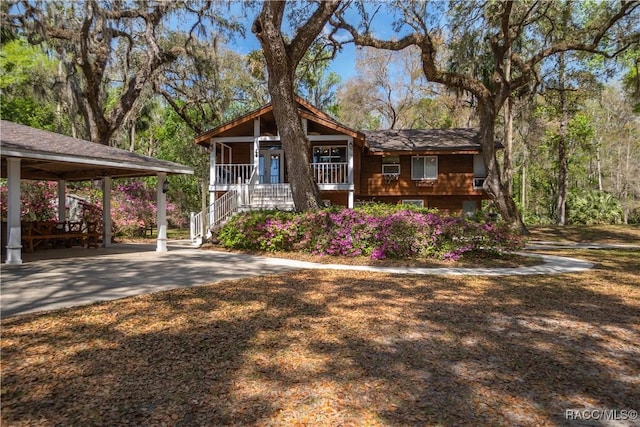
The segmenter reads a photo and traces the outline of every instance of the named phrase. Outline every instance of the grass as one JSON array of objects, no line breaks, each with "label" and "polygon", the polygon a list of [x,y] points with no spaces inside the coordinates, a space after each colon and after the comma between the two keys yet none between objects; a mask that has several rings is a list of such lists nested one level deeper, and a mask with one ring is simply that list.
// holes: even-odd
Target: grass
[{"label": "grass", "polygon": [[596,263],[590,272],[550,276],[454,277],[399,276],[358,272],[305,271],[218,283],[214,285],[172,291],[45,313],[2,319],[2,425],[159,425],[182,426],[217,425],[510,425],[537,426],[566,424],[564,410],[574,408],[640,409],[640,283],[640,252],[584,250],[559,252]]}]

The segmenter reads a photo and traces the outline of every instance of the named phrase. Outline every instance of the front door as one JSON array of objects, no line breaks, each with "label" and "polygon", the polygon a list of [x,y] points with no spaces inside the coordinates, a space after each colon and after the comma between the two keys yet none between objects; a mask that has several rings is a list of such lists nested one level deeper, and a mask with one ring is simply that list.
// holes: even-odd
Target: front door
[{"label": "front door", "polygon": [[261,149],[259,153],[259,183],[264,184],[273,184],[282,183],[284,180],[283,155],[283,150],[275,149]]}]

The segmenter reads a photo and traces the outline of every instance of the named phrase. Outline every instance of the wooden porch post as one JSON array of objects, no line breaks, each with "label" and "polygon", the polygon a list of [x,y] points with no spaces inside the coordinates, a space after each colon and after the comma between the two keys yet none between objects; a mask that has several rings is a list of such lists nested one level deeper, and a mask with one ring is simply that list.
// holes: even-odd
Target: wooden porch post
[{"label": "wooden porch post", "polygon": [[[260,136],[260,117],[254,119],[254,130],[253,161],[253,170],[257,172],[259,162]],[[256,180],[260,178],[256,176]]]},{"label": "wooden porch post", "polygon": [[[217,143],[213,141],[211,142],[210,159],[210,186],[215,186],[217,181],[216,167],[217,147]],[[211,191],[211,188],[208,190]]]},{"label": "wooden porch post", "polygon": [[21,253],[22,246],[21,243],[21,194],[20,183],[21,179],[20,158],[8,157],[7,160],[8,195],[7,204],[7,245],[6,264],[22,264]]},{"label": "wooden porch post", "polygon": [[[259,166],[260,137],[255,137],[254,140],[254,146],[253,151],[254,149],[253,164],[253,170],[256,172]],[[259,180],[259,176],[255,178]]]}]

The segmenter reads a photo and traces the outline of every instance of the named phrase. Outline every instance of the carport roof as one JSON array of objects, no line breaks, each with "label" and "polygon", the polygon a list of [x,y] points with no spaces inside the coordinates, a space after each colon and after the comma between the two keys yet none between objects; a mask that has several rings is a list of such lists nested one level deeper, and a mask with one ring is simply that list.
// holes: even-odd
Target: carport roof
[{"label": "carport roof", "polygon": [[152,176],[162,172],[169,174],[193,174],[193,170],[187,166],[79,139],[3,120],[0,123],[0,152],[2,160],[2,177],[6,177],[6,157],[16,157],[21,159],[21,179],[80,181],[96,179],[107,175],[114,178]]}]

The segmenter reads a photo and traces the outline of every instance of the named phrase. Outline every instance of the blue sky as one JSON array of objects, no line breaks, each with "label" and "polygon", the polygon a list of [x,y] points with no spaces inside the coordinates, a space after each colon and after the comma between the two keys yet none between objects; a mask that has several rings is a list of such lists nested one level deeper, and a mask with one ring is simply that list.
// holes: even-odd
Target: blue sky
[{"label": "blue sky", "polygon": [[[330,66],[330,70],[340,75],[343,82],[354,76],[356,72],[355,67],[355,55],[356,49],[353,44],[343,46],[341,51],[337,54],[335,59]],[[260,45],[256,37],[249,30],[245,38],[239,37],[234,41],[228,43],[229,47],[242,54],[246,54],[253,50],[260,49]]]},{"label": "blue sky", "polygon": [[[340,75],[343,83],[356,75],[355,62],[356,48],[352,43],[344,46],[330,66],[330,70]],[[251,32],[251,25],[258,12],[257,8],[254,13],[249,13],[249,17],[241,19],[246,20],[245,32],[246,34],[244,38],[238,36],[237,39],[228,43],[229,47],[243,54],[245,54],[256,49],[260,49],[260,45],[257,39]],[[376,36],[382,38],[392,38],[395,34],[392,29],[392,17],[384,12],[382,8],[375,16],[372,27]],[[241,2],[231,4],[231,13],[239,17],[243,15]],[[359,21],[359,17],[354,11],[352,14],[353,22]],[[372,2],[371,6],[383,6],[383,2]],[[348,20],[350,13],[346,13]]]}]

